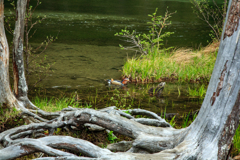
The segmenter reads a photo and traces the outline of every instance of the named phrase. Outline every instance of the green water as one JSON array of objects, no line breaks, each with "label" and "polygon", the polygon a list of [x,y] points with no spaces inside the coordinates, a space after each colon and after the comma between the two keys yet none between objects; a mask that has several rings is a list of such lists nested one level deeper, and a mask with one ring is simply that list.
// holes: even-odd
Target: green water
[{"label": "green water", "polygon": [[[118,37],[113,36],[123,28],[127,27],[141,33],[150,31],[146,23],[149,19],[148,14],[153,13],[158,7],[158,14],[163,16],[168,6],[169,12],[178,11],[171,18],[172,23],[167,30],[176,33],[164,41],[165,46],[184,47],[196,47],[207,45],[207,40],[211,40],[208,36],[210,29],[207,25],[193,14],[192,5],[189,1],[185,0],[170,1],[158,0],[153,0],[149,1],[143,0],[123,0],[119,1],[107,0],[102,1],[98,0],[71,0],[67,1],[63,0],[41,0],[42,4],[38,6],[34,13],[34,17],[47,15],[46,19],[32,29],[32,34],[36,29],[36,32],[30,41],[34,47],[43,42],[46,37],[50,35],[54,36],[58,36],[58,40],[48,47],[44,54],[48,57],[45,63],[56,64],[52,66],[54,73],[50,74],[45,80],[41,82],[40,86],[49,88],[54,87],[63,87],[67,86],[73,88],[77,88],[81,86],[102,86],[104,79],[108,79],[112,78],[117,79],[121,77],[121,70],[126,58],[135,55],[132,52],[120,50],[119,45],[125,43]],[[11,7],[7,1],[5,1],[5,8],[6,14]],[[31,76],[29,85],[33,85],[36,80],[35,76]],[[31,0],[31,5],[35,6],[37,0]],[[8,35],[8,39],[11,40],[11,36]]]},{"label": "green water", "polygon": [[[121,42],[118,37],[112,36],[117,32],[126,27],[130,29],[135,29],[139,32],[148,32],[149,29],[146,23],[149,19],[148,15],[154,12],[156,7],[158,10],[158,14],[163,16],[168,6],[169,12],[178,12],[171,17],[172,24],[168,30],[176,33],[165,41],[168,46],[185,47],[194,47],[201,44],[206,45],[208,40],[210,40],[208,36],[210,29],[204,22],[197,18],[195,14],[193,14],[192,5],[188,0],[167,1],[159,0],[153,0],[149,1],[143,0],[123,0],[119,1],[107,0],[103,1],[97,0],[71,0],[67,1],[59,0],[42,0],[42,4],[35,10],[35,16],[42,16],[46,15],[47,19],[37,26],[38,30],[32,40],[34,42],[40,42],[48,35],[57,35],[59,31],[59,38],[57,43],[74,44],[102,45],[107,46],[111,45],[116,46]],[[34,0],[32,0],[32,5],[35,5]],[[9,8],[9,4],[5,7]]]},{"label": "green water", "polygon": [[[115,106],[121,109],[125,109],[140,108],[152,111],[162,116],[166,113],[177,113],[181,116],[197,111],[200,107],[203,101],[203,97],[189,95],[189,87],[192,89],[198,89],[201,85],[193,84],[186,84],[166,83],[165,87],[160,97],[156,97],[148,94],[148,90],[152,87],[156,87],[156,84],[130,84],[125,87],[106,86],[98,87],[89,87],[84,89],[80,88],[73,91],[71,88],[39,88],[35,90],[31,90],[29,98],[34,102],[37,96],[41,99],[46,99],[47,96],[49,100],[54,97],[59,100],[69,98],[72,103],[72,97],[75,106],[78,103],[79,106],[95,108],[103,108],[111,106]],[[78,97],[78,100],[75,99]]]},{"label": "green water", "polygon": [[[86,88],[92,90],[93,94],[96,89],[102,90],[106,90],[106,82],[103,80],[113,78],[118,80],[121,76],[121,70],[127,57],[130,58],[136,54],[134,53],[120,49],[118,44],[125,44],[119,37],[113,35],[126,27],[130,30],[135,30],[140,33],[146,33],[150,30],[146,24],[149,19],[148,14],[153,13],[158,7],[158,15],[164,15],[167,7],[170,12],[178,12],[171,17],[172,24],[167,30],[175,33],[164,41],[166,47],[172,46],[177,47],[190,47],[197,48],[200,46],[205,46],[210,39],[209,34],[210,28],[193,14],[192,5],[188,0],[120,0],[122,1],[111,0],[41,0],[42,4],[34,11],[34,17],[47,15],[47,19],[35,26],[31,33],[36,30],[36,32],[30,41],[33,47],[35,47],[42,42],[49,35],[58,36],[58,40],[48,47],[42,56],[47,55],[46,63],[54,64],[51,68],[54,72],[48,75],[38,86],[45,90],[49,91],[48,95],[59,94],[58,89],[68,88],[69,92],[73,92],[78,90],[91,95],[91,92],[86,92]],[[159,108],[161,108],[161,112],[171,103],[178,105],[186,109],[184,106],[193,106],[195,109],[199,107],[199,104],[184,105],[183,102],[187,103],[189,99],[186,92],[182,94],[182,100],[178,101],[177,95],[165,94],[168,100],[163,99],[160,101],[153,102],[153,107],[149,102],[149,96],[146,100],[146,93],[140,95],[142,87],[137,87],[132,84],[126,88],[132,88],[137,94],[135,95],[137,100],[145,99],[141,104],[141,107],[159,112]],[[36,76],[32,76],[28,83],[30,87],[37,80]],[[8,11],[11,7],[8,1],[5,0],[5,12],[9,13]],[[35,6],[36,0],[31,0],[31,5]],[[7,34],[8,40],[11,41],[11,35]],[[174,93],[177,93],[177,88],[173,88]],[[168,112],[173,112],[175,111],[167,109]],[[30,96],[35,94],[30,91]]]}]

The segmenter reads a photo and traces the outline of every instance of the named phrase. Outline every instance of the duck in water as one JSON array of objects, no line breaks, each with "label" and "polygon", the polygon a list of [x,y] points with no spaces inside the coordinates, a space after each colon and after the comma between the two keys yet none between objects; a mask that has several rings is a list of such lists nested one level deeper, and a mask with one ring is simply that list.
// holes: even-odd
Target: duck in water
[{"label": "duck in water", "polygon": [[108,84],[110,85],[114,85],[123,86],[125,85],[130,81],[129,78],[125,78],[121,81],[117,80],[110,79],[112,80],[108,80]]},{"label": "duck in water", "polygon": [[152,87],[148,90],[148,94],[151,96],[161,97],[160,96],[163,90],[166,83],[164,82],[160,82],[162,83],[158,84],[156,88]]}]

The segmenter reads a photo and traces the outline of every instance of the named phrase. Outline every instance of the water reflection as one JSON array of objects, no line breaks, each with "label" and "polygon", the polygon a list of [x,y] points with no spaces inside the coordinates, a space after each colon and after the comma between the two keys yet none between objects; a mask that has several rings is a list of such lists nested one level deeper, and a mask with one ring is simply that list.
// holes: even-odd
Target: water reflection
[{"label": "water reflection", "polygon": [[50,97],[59,97],[59,95],[66,97],[75,97],[77,92],[78,98],[76,102],[83,106],[90,106],[93,108],[102,108],[112,106],[116,106],[121,109],[140,108],[152,111],[160,115],[166,113],[177,113],[180,115],[187,114],[192,111],[195,111],[199,109],[203,100],[202,98],[195,96],[189,96],[188,87],[195,88],[199,88],[199,85],[183,85],[168,83],[165,87],[162,94],[159,98],[157,97],[151,97],[148,93],[148,89],[153,86],[155,86],[158,84],[141,84],[133,85],[135,84],[130,84],[123,88],[119,87],[109,86],[105,82],[103,87],[89,87],[78,89],[65,88],[45,89],[40,89],[32,94],[31,94],[33,99],[35,96]]}]

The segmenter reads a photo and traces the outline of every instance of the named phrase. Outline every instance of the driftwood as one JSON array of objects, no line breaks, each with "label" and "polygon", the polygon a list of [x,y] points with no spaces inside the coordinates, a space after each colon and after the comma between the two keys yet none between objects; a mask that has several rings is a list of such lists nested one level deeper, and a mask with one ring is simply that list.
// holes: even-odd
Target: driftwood
[{"label": "driftwood", "polygon": [[[107,149],[103,149],[89,142],[71,137],[57,136],[52,136],[44,137],[43,130],[53,130],[59,128],[70,128],[81,129],[83,124],[86,123],[96,124],[135,139],[130,150],[128,151],[130,156],[130,152],[143,152],[140,150],[144,150],[144,153],[154,153],[168,148],[172,148],[175,144],[167,142],[168,140],[173,139],[180,133],[185,131],[186,129],[177,130],[171,127],[168,123],[163,120],[159,121],[160,117],[156,116],[157,119],[149,119],[150,125],[152,120],[161,122],[163,126],[170,126],[164,129],[165,134],[162,134],[163,128],[144,125],[137,122],[135,118],[131,118],[131,121],[119,115],[120,110],[113,109],[112,106],[101,111],[97,111],[92,109],[78,109],[72,108],[72,111],[61,111],[61,118],[56,118],[48,122],[34,123],[14,128],[1,133],[0,134],[0,141],[3,145],[4,149],[0,150],[1,159],[11,159],[36,152],[41,152],[53,156],[77,156],[75,155],[57,150],[55,149],[67,149],[78,153],[82,153],[83,155],[95,158],[102,158],[109,154],[112,156],[116,154]],[[162,139],[168,137],[166,142],[159,143],[159,138]],[[152,112],[140,110],[141,113],[148,114]],[[43,138],[34,139],[39,136]],[[12,153],[13,149],[15,153]],[[145,125],[147,122],[144,122]]]},{"label": "driftwood", "polygon": [[[91,159],[134,160],[185,159],[200,159],[219,160],[228,158],[228,154],[235,131],[239,124],[240,98],[240,44],[239,40],[240,30],[239,20],[240,16],[240,2],[236,0],[230,0],[228,10],[226,23],[224,28],[218,55],[214,69],[204,101],[197,117],[193,123],[188,127],[183,129],[174,129],[163,119],[156,114],[142,109],[133,109],[126,112],[111,107],[100,110],[86,109],[80,109],[69,107],[59,112],[53,113],[46,112],[33,105],[28,99],[27,94],[27,88],[23,72],[23,63],[19,63],[15,73],[14,95],[10,90],[8,70],[9,62],[9,50],[5,34],[3,22],[4,18],[3,0],[0,0],[0,100],[0,104],[15,108],[21,112],[23,117],[29,125],[20,126],[0,133],[0,160],[12,159],[36,152],[41,152],[53,157],[40,157],[37,159]],[[124,135],[132,138],[131,147],[127,152],[120,152],[114,153],[107,149],[103,149],[83,140],[65,136],[53,136],[55,128],[63,128],[70,131],[81,129],[84,125],[95,130],[107,129]],[[21,53],[22,47],[21,34],[16,34],[14,37],[18,39],[17,44],[17,54]],[[18,0],[16,10],[24,10],[23,4],[27,0]],[[17,17],[16,21],[24,21],[23,11],[19,11]],[[81,157],[77,154],[70,153],[57,149],[66,149],[78,153],[82,153],[85,157]],[[16,32],[21,32],[23,26],[21,22],[16,22],[16,25],[20,24]],[[15,62],[23,61],[22,56],[15,56]],[[137,119],[133,115],[145,115],[149,117]],[[46,129],[50,135],[46,136],[43,134]]]}]

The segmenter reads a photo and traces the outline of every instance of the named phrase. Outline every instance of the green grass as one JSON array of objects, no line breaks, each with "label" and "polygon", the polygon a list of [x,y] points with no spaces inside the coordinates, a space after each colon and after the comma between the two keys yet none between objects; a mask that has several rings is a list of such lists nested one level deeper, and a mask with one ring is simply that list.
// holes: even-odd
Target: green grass
[{"label": "green grass", "polygon": [[201,85],[200,87],[194,87],[194,89],[191,89],[189,86],[188,89],[189,96],[194,96],[195,97],[196,96],[202,98],[204,98],[206,93],[207,89],[205,85]]},{"label": "green grass", "polygon": [[62,110],[62,109],[67,107],[68,106],[75,107],[75,108],[79,107],[83,107],[81,106],[77,103],[75,103],[75,99],[71,97],[70,98],[66,97],[58,98],[40,98],[37,96],[34,98],[33,98],[32,102],[41,109],[48,112],[53,112]]},{"label": "green grass", "polygon": [[104,92],[104,97],[98,95],[98,91],[95,92],[97,93],[92,94],[88,94],[88,95],[84,97],[81,95],[77,96],[82,98],[77,100],[76,99],[76,92],[69,96],[64,95],[59,98],[42,98],[42,96],[37,96],[33,98],[32,97],[32,102],[41,109],[48,112],[52,112],[59,111],[68,106],[70,106],[76,108],[96,108],[106,106],[104,107],[115,106],[118,108],[125,109],[133,108],[131,107],[135,104],[136,104],[134,96],[130,94],[135,94],[133,93],[129,93],[128,91],[125,93],[120,92],[117,88],[113,90],[108,91],[110,92]]},{"label": "green grass", "polygon": [[177,80],[181,82],[186,81],[209,81],[213,70],[216,58],[216,54],[214,53],[203,54],[203,53],[199,51],[193,52],[190,50],[178,50],[171,53],[165,53],[164,51],[150,54],[146,55],[136,58],[128,59],[123,67],[123,76],[129,78],[133,81],[138,81],[145,82],[152,81],[157,82],[166,79],[170,79]]},{"label": "green grass", "polygon": [[240,125],[239,125],[236,131],[233,139],[234,148],[233,151],[235,155],[236,153],[236,155],[240,153]]}]

